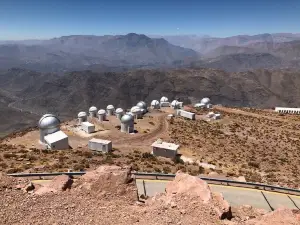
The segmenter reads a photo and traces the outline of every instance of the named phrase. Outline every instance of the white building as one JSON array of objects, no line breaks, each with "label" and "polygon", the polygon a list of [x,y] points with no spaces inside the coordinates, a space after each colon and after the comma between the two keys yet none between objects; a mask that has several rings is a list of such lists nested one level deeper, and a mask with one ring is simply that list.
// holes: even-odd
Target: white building
[{"label": "white building", "polygon": [[215,115],[214,113],[213,119],[217,120],[221,119],[221,114],[220,113],[216,113]]},{"label": "white building", "polygon": [[100,109],[98,112],[98,119],[101,123],[102,122],[106,120],[106,111],[104,109]]},{"label": "white building", "polygon": [[90,150],[99,151],[107,153],[111,151],[112,149],[112,141],[100,139],[92,138],[94,139],[89,140],[88,146]]},{"label": "white building", "polygon": [[117,108],[115,112],[116,116],[120,121],[121,119],[124,114],[124,110],[121,108]]},{"label": "white building", "polygon": [[45,144],[46,143],[44,138],[45,136],[56,132],[60,130],[60,121],[58,117],[52,114],[46,114],[42,116],[38,123],[38,125],[40,132],[40,142],[41,144]]},{"label": "white building", "polygon": [[205,116],[208,118],[212,118],[216,115],[215,114],[214,112],[210,112]]},{"label": "white building", "polygon": [[113,105],[108,105],[107,108],[107,115],[110,116],[114,115],[114,111],[115,109]]},{"label": "white building", "polygon": [[167,97],[163,96],[160,100],[160,107],[169,107],[170,105],[170,104]]},{"label": "white building", "polygon": [[160,105],[159,101],[155,100],[154,99],[151,103],[151,108],[156,109],[160,109]]},{"label": "white building", "polygon": [[179,147],[180,146],[172,143],[163,142],[163,141],[159,139],[156,141],[151,145],[153,149],[152,153],[154,154],[152,155],[159,156],[169,158],[175,158]]},{"label": "white building", "polygon": [[181,117],[187,118],[193,120],[195,120],[196,114],[194,113],[183,110],[177,110],[176,112],[178,116],[183,116]]},{"label": "white building", "polygon": [[78,114],[78,121],[80,125],[81,123],[87,121],[87,113],[85,112],[81,112],[79,113]]},{"label": "white building", "polygon": [[280,107],[276,107],[275,110],[277,112],[285,114],[300,114],[300,108],[290,108]]},{"label": "white building", "polygon": [[135,119],[142,119],[143,117],[143,112],[141,108],[137,106],[133,106],[130,111],[133,115],[134,115]]},{"label": "white building", "polygon": [[92,106],[91,108],[90,106],[89,113],[90,118],[92,118],[96,117],[97,109],[95,106]]},{"label": "white building", "polygon": [[95,125],[91,123],[87,122],[82,122],[81,125],[81,129],[87,133],[89,134],[95,132]]},{"label": "white building", "polygon": [[179,109],[183,107],[183,102],[180,102],[176,100],[173,100],[171,103],[171,107],[174,109]]},{"label": "white building", "polygon": [[60,150],[69,149],[68,137],[65,133],[60,130],[54,133],[46,135],[44,138],[48,148],[52,149],[53,150]]},{"label": "white building", "polygon": [[121,132],[126,133],[133,133],[134,131],[134,119],[133,115],[128,113],[128,114],[123,115],[121,119]]},{"label": "white building", "polygon": [[137,106],[142,109],[143,114],[144,114],[148,111],[147,106],[147,104],[143,101],[141,101],[137,103]]}]

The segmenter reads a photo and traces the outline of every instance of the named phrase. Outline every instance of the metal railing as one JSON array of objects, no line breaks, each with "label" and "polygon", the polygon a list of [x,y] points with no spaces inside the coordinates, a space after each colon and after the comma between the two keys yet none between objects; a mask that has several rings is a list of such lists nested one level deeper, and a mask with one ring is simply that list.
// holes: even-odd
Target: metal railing
[{"label": "metal railing", "polygon": [[[283,193],[287,194],[298,195],[300,196],[300,190],[289,188],[270,185],[258,183],[248,182],[244,182],[231,180],[219,179],[215,178],[203,177],[200,176],[198,177],[210,184],[215,184],[227,186],[246,187],[244,188],[258,189],[268,191]],[[38,178],[46,177],[50,177],[62,175],[76,176],[80,176],[85,174],[87,172],[81,171],[79,172],[66,172],[44,173],[19,173],[7,174],[8,176],[17,177],[40,177]],[[174,178],[176,174],[170,174],[152,173],[136,172],[132,172],[132,175],[136,178],[140,178],[145,177],[149,179],[151,177],[157,180],[170,180],[170,178]]]}]

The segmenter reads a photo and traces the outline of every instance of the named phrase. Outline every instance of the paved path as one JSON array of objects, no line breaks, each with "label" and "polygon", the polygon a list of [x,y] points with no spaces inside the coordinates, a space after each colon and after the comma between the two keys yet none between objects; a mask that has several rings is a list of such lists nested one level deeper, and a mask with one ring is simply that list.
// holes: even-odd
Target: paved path
[{"label": "paved path", "polygon": [[[218,192],[222,193],[225,199],[233,206],[246,205],[250,205],[256,208],[261,208],[270,211],[277,208],[281,207],[285,207],[295,209],[300,209],[300,196],[288,195],[274,192],[264,191],[254,189],[237,187],[217,185],[213,184],[209,184],[213,192]],[[145,184],[145,188],[144,188],[142,179],[136,179],[137,186],[139,195],[145,194],[144,191],[146,191],[146,195],[153,196],[157,193],[164,192],[166,185],[169,181],[163,180],[144,180]]]}]

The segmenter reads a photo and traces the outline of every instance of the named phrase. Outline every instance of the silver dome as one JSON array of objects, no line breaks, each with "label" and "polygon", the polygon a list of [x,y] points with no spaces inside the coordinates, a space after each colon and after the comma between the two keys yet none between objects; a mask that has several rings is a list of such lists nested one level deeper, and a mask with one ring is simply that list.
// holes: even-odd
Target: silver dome
[{"label": "silver dome", "polygon": [[38,123],[39,128],[42,129],[47,129],[58,128],[60,125],[60,121],[57,116],[56,116],[52,114],[44,114],[46,115],[42,116]]},{"label": "silver dome", "polygon": [[134,118],[131,114],[124,114],[126,115],[122,116],[121,121],[121,123],[125,123],[126,124],[131,122],[135,119]]},{"label": "silver dome", "polygon": [[107,112],[103,109],[101,109],[98,111],[98,115],[105,115],[106,113]]},{"label": "silver dome", "polygon": [[92,106],[91,108],[90,106],[89,112],[96,112],[97,110],[98,109],[94,106]]},{"label": "silver dome", "polygon": [[204,97],[201,101],[201,103],[206,104],[210,103],[210,99],[206,97],[205,99]]},{"label": "silver dome", "polygon": [[78,118],[82,118],[87,117],[87,113],[85,112],[79,112],[78,114]]},{"label": "silver dome", "polygon": [[125,111],[121,108],[117,108],[116,110],[116,114],[119,114],[124,112]]},{"label": "silver dome", "polygon": [[114,108],[114,106],[112,105],[108,105],[107,108],[107,110],[113,110]]},{"label": "silver dome", "polygon": [[155,106],[159,105],[159,101],[155,100],[154,99],[151,103],[151,106]]},{"label": "silver dome", "polygon": [[160,99],[160,102],[168,102],[168,98],[164,96]]},{"label": "silver dome", "polygon": [[142,109],[147,109],[147,106],[145,102],[143,101],[141,101],[137,103],[137,106],[141,108]]}]

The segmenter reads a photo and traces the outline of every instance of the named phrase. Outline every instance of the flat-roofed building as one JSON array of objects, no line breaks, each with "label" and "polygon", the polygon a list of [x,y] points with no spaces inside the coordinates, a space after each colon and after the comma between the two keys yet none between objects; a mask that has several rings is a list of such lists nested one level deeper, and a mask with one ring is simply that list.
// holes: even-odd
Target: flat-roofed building
[{"label": "flat-roofed building", "polygon": [[105,152],[106,153],[112,151],[112,141],[100,139],[92,138],[94,139],[89,140],[88,146],[90,150]]},{"label": "flat-roofed building", "polygon": [[95,131],[95,125],[91,123],[87,122],[82,122],[81,125],[81,129],[85,131],[85,132],[89,134],[90,133],[96,132]]},{"label": "flat-roofed building", "polygon": [[68,137],[64,132],[60,130],[60,131],[55,132],[51,134],[49,134],[44,137],[47,147],[53,150],[58,150],[69,149]]},{"label": "flat-roofed building", "polygon": [[154,154],[152,155],[159,156],[169,158],[174,158],[176,157],[179,146],[179,145],[172,143],[163,142],[163,141],[159,139],[156,141],[151,145],[153,149],[152,153]]},{"label": "flat-roofed building", "polygon": [[276,106],[275,111],[283,114],[300,114],[300,108],[291,108],[281,107],[277,107]]}]

